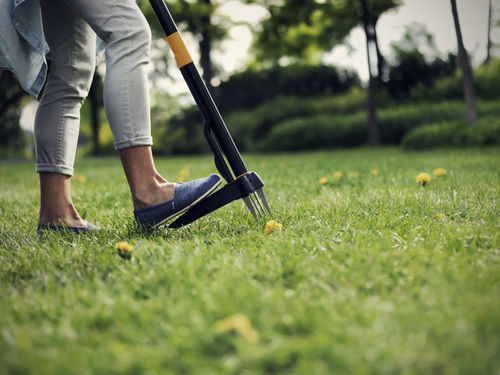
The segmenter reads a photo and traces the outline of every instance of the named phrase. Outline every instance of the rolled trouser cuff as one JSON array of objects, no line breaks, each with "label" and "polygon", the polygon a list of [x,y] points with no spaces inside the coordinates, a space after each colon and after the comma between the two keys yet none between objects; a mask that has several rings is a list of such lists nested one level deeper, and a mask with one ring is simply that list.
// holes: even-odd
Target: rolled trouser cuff
[{"label": "rolled trouser cuff", "polygon": [[36,172],[39,173],[53,173],[67,175],[72,176],[74,171],[74,168],[62,165],[47,164],[43,164],[37,163],[36,166]]},{"label": "rolled trouser cuff", "polygon": [[151,136],[145,136],[143,137],[139,137],[131,139],[120,141],[115,142],[115,150],[119,150],[132,147],[141,146],[152,146],[153,144],[153,140]]}]

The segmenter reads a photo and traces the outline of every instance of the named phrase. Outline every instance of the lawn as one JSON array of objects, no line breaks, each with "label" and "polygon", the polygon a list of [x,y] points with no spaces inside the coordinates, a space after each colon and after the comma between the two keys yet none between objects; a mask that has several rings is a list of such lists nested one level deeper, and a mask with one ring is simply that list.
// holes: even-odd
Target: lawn
[{"label": "lawn", "polygon": [[[393,148],[274,155],[244,155],[247,166],[261,175],[273,215],[283,226],[282,231],[264,233],[265,220],[257,224],[241,200],[237,201],[184,228],[147,235],[134,229],[131,201],[118,158],[78,160],[73,184],[75,204],[82,215],[106,229],[96,235],[37,235],[38,185],[33,162],[0,163],[0,374],[424,374],[500,374],[500,149],[482,149],[405,153]],[[214,171],[211,157],[157,158],[157,169],[173,181],[186,174],[188,179],[201,177]],[[135,246],[130,259],[120,258],[115,246],[121,240]],[[420,172],[429,172],[431,179],[424,187],[415,181]],[[446,176],[433,177],[435,168],[445,168]]]}]

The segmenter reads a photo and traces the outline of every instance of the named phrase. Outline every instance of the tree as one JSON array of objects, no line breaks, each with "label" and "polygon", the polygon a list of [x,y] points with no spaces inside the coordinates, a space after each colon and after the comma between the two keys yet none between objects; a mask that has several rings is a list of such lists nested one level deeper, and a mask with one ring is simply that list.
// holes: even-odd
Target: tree
[{"label": "tree", "polygon": [[22,103],[29,95],[24,91],[19,83],[15,74],[7,70],[0,70],[0,146],[3,148],[8,148],[14,151],[19,151],[20,147],[24,142],[22,130],[19,123],[20,115],[21,115]]},{"label": "tree", "polygon": [[466,120],[469,125],[472,125],[476,123],[478,119],[478,111],[476,101],[476,95],[474,85],[472,70],[467,52],[464,45],[459,20],[456,2],[456,0],[450,0],[458,45],[458,51],[459,63],[462,73],[463,93],[466,112]]},{"label": "tree", "polygon": [[285,0],[281,1],[263,0],[246,0],[245,3],[262,5],[268,12],[268,17],[262,21],[254,39],[253,48],[255,55],[255,66],[260,67],[265,67],[298,63],[304,64],[317,64],[321,59],[323,53],[329,51],[335,46],[341,44],[358,22],[357,16],[351,12],[348,6],[349,1]]},{"label": "tree", "polygon": [[413,89],[418,88],[432,88],[436,79],[447,76],[450,77],[454,75],[457,69],[456,56],[450,53],[443,60],[435,42],[434,37],[423,24],[413,22],[405,27],[401,40],[391,43],[391,47],[393,54],[393,58],[389,65],[389,79],[386,85],[389,94],[397,100],[403,100],[411,97]]},{"label": "tree", "polygon": [[[368,114],[367,119],[367,123],[368,141],[370,145],[375,147],[380,145],[380,134],[377,119],[377,106],[376,99],[379,87],[386,80],[386,65],[385,60],[380,52],[376,27],[379,18],[383,13],[400,5],[399,0],[359,0],[361,8],[358,12],[361,16],[362,23],[366,38],[366,45],[369,75],[367,109]],[[376,64],[373,62],[376,58]]]},{"label": "tree", "polygon": [[491,32],[492,26],[491,28],[492,20],[492,0],[489,0],[488,17],[487,39],[487,55],[484,62],[486,64],[490,62],[491,56],[492,43],[491,40]]},{"label": "tree", "polygon": [[376,96],[378,89],[379,78],[381,74],[378,67],[380,67],[378,54],[377,52],[377,71],[376,76],[373,71],[372,61],[374,57],[372,52],[374,47],[378,51],[378,45],[375,28],[375,23],[370,14],[368,0],[360,0],[362,8],[362,15],[363,27],[366,38],[366,45],[369,75],[367,108],[368,116],[367,122],[368,140],[371,146],[380,146],[380,134],[377,121],[376,100]]},{"label": "tree", "polygon": [[[169,1],[168,8],[179,29],[184,30],[192,34],[198,42],[200,57],[199,61],[202,72],[202,76],[209,91],[213,93],[213,87],[212,82],[217,70],[213,62],[211,55],[215,45],[227,36],[227,30],[231,22],[226,18],[220,17],[216,17],[218,8],[222,3],[222,1],[206,0],[179,0],[170,2]],[[141,7],[156,35],[164,36],[163,31],[158,23],[154,20],[155,16],[147,0],[142,0]]]},{"label": "tree", "polygon": [[[493,56],[493,52],[499,47],[498,43],[492,41],[492,36],[496,29],[500,27],[500,21],[497,16],[500,10],[495,8],[492,0],[489,0],[488,18],[487,41],[487,54],[485,59],[484,64],[488,64],[491,60]],[[498,1],[497,3],[494,5],[498,5]]]},{"label": "tree", "polygon": [[250,3],[259,3],[265,6],[269,12],[269,18],[264,21],[254,44],[260,63],[267,61],[274,65],[290,62],[304,61],[317,63],[323,53],[342,43],[354,27],[361,23],[367,38],[367,47],[370,77],[368,91],[368,113],[367,126],[369,143],[374,146],[380,143],[376,114],[376,97],[379,84],[385,80],[385,60],[380,52],[376,30],[376,25],[379,18],[383,13],[400,5],[400,0],[367,0],[353,1],[348,0],[334,1],[296,0],[286,0],[279,2],[274,2],[270,0],[246,0]]}]

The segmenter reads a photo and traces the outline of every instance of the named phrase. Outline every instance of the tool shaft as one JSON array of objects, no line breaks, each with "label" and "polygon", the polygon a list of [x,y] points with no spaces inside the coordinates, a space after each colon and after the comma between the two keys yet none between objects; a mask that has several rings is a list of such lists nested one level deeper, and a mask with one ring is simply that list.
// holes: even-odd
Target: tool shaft
[{"label": "tool shaft", "polygon": [[205,119],[208,123],[216,139],[218,144],[222,150],[235,176],[240,176],[248,171],[234,142],[208,90],[195,66],[192,63],[184,66],[180,70],[193,96]]},{"label": "tool shaft", "polygon": [[165,3],[164,0],[149,0],[152,7],[164,31],[178,66],[193,97],[205,120],[204,129],[204,134],[214,155],[216,167],[228,183],[222,188],[206,198],[170,224],[168,228],[177,228],[187,224],[237,199],[242,198],[256,220],[266,214],[264,207],[270,215],[270,210],[262,189],[264,185],[259,176],[254,172],[248,172],[241,156],[204,82],[195,66],[187,48]]},{"label": "tool shaft", "polygon": [[[193,62],[186,57],[189,55],[180,35],[176,35],[178,31],[177,27],[166,5],[163,0],[149,0],[152,7],[165,33],[178,64],[183,77],[201,112],[211,130],[216,141],[232,170],[235,177],[225,175],[224,178],[229,181],[248,171],[234,142],[207,88]],[[223,158],[217,163],[226,163]]]}]

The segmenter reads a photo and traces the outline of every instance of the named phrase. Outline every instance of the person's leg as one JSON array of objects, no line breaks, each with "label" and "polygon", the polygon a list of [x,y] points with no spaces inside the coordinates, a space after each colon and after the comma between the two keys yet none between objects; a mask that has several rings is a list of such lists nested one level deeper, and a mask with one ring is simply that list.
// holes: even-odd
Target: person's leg
[{"label": "person's leg", "polygon": [[50,224],[82,227],[86,224],[79,216],[72,202],[71,195],[71,179],[75,157],[79,130],[81,105],[88,93],[95,67],[95,34],[89,26],[73,13],[63,0],[40,0],[45,37],[50,47],[50,70],[37,112],[35,122],[36,169],[40,178],[40,211],[39,224]]},{"label": "person's leg", "polygon": [[106,54],[106,73],[104,83],[104,104],[106,113],[115,141],[115,147],[119,152],[122,163],[131,191],[134,209],[137,210],[163,203],[174,198],[175,185],[169,182],[158,173],[155,167],[151,149],[152,141],[151,133],[149,89],[147,71],[151,41],[151,30],[144,16],[134,0],[67,0],[67,2],[77,14],[89,24],[99,37],[107,43]]},{"label": "person's leg", "polygon": [[90,26],[99,37],[107,43],[105,52],[106,64],[106,72],[104,82],[104,105],[107,118],[113,134],[117,150],[138,146],[152,146],[150,119],[150,107],[149,86],[147,72],[151,41],[151,30],[143,14],[134,0],[66,0],[67,4]]},{"label": "person's leg", "polygon": [[[143,15],[134,0],[109,0],[105,2],[98,0],[66,0],[65,2],[81,20],[85,21],[107,44],[106,53],[106,73],[104,87],[104,103],[107,116],[115,141],[115,147],[119,152],[130,187],[137,221],[142,225],[150,227],[160,225],[166,220],[191,207],[212,192],[221,182],[220,177],[216,175],[181,185],[170,184],[156,171],[151,152],[152,139],[151,134],[148,81],[146,68],[149,61],[149,51],[151,40],[151,31]],[[54,17],[53,23],[60,22]],[[41,0],[46,3],[51,0]],[[61,219],[64,224],[70,225]]]},{"label": "person's leg", "polygon": [[151,40],[151,33],[149,25],[134,0],[67,0],[68,5],[84,20],[89,24],[99,37],[107,43],[106,52],[106,73],[104,81],[104,105],[108,121],[115,140],[115,147],[119,153],[130,188],[135,209],[142,208],[160,203],[173,198],[174,186],[161,177],[154,166],[151,150],[152,142],[150,120],[150,107],[147,69]]},{"label": "person's leg", "polygon": [[70,227],[81,227],[85,225],[85,221],[80,218],[71,200],[71,177],[67,175],[55,173],[39,173],[40,185],[40,210],[39,225],[54,225],[59,226],[64,225]]},{"label": "person's leg", "polygon": [[139,146],[120,150],[120,156],[127,180],[129,184],[132,196],[134,209],[136,210],[151,206],[168,201],[174,198],[174,192],[175,188],[174,184],[167,181],[158,173],[155,167],[150,146]]}]

